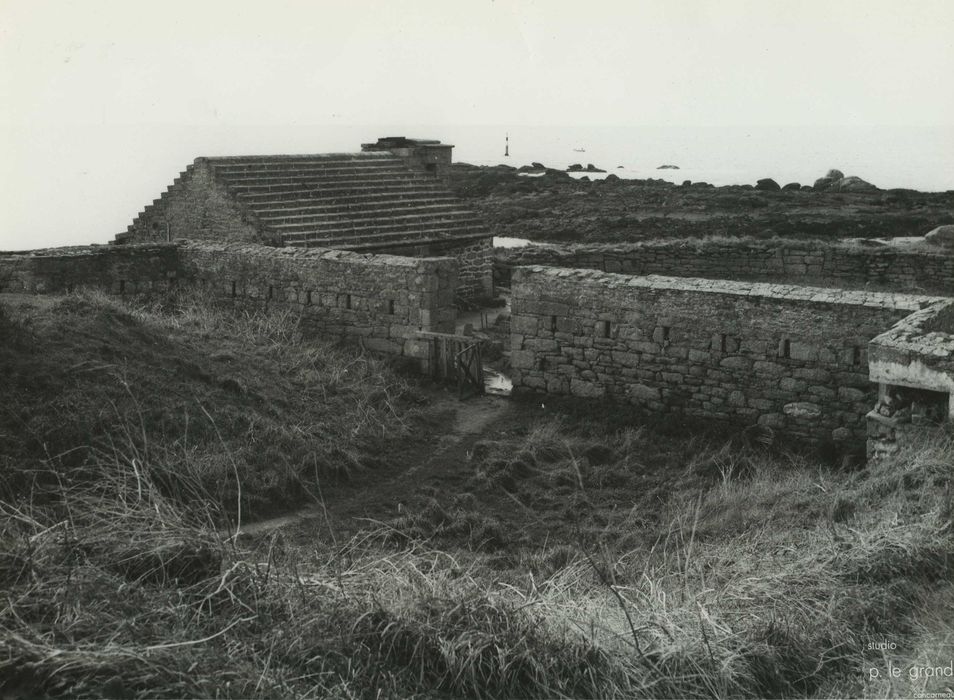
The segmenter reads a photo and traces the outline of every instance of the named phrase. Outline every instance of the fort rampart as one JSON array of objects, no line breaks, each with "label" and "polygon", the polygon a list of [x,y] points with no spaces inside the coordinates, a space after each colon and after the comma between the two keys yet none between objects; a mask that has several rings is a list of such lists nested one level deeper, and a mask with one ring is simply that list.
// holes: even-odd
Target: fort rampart
[{"label": "fort rampart", "polygon": [[601,272],[533,266],[514,270],[512,289],[512,377],[515,389],[589,397],[605,397],[640,405],[655,412],[704,417],[742,425],[762,424],[785,435],[815,442],[830,441],[860,444],[866,433],[865,415],[877,401],[877,388],[868,377],[868,342],[916,310],[946,301],[938,297],[655,276],[635,277]]},{"label": "fort rampart", "polygon": [[168,243],[156,243],[123,247],[99,246],[61,248],[0,254],[0,291],[37,294],[50,293],[65,293],[84,287],[100,289],[115,294],[134,294],[168,289],[180,280],[178,245]]},{"label": "fort rampart", "polygon": [[358,342],[372,351],[422,358],[425,349],[415,335],[420,331],[453,332],[456,316],[454,293],[456,282],[456,262],[450,258],[414,258],[314,249],[184,243],[179,250],[182,276],[214,299],[227,301],[239,308],[258,307],[289,308],[301,314],[304,328],[313,335]]},{"label": "fort rampart", "polygon": [[[515,390],[604,398],[634,403],[658,413],[699,417],[743,425],[759,424],[800,440],[860,445],[868,427],[870,449],[891,450],[908,425],[931,424],[954,417],[954,313],[949,288],[947,297],[684,277],[630,276],[593,270],[532,266],[512,271],[512,377]],[[290,309],[300,315],[303,328],[311,335],[356,343],[375,351],[427,361],[431,349],[419,331],[454,332],[458,261],[449,257],[416,258],[312,248],[276,248],[251,243],[173,242],[0,253],[0,292],[67,293],[87,286],[119,295],[138,295],[183,287],[212,303],[244,308]],[[941,269],[932,254],[921,269]],[[898,271],[885,275],[900,285]]]},{"label": "fort rampart", "polygon": [[455,316],[456,261],[450,258],[413,258],[317,249],[265,247],[255,244],[178,243],[88,247],[0,254],[0,291],[27,293],[65,293],[86,287],[127,296],[190,286],[208,301],[243,308],[259,307],[290,308],[301,314],[304,329],[315,336],[357,342],[374,351],[419,358],[426,356],[427,349],[417,337],[417,331],[453,332]]},{"label": "fort rampart", "polygon": [[492,282],[493,278],[494,250],[491,237],[481,237],[465,243],[455,239],[443,241],[432,241],[424,244],[412,241],[407,244],[381,248],[376,252],[394,255],[410,255],[414,257],[453,257],[457,260],[458,277],[456,294],[458,298],[469,300],[491,298],[493,294]]},{"label": "fort rampart", "polygon": [[495,284],[509,286],[511,269],[522,264],[591,269],[631,275],[661,274],[714,279],[733,279],[856,289],[899,291],[924,294],[954,294],[954,256],[951,251],[916,238],[898,239],[890,243],[861,239],[828,243],[820,241],[760,241],[748,239],[709,239],[593,245],[533,245],[521,248],[495,249]]}]

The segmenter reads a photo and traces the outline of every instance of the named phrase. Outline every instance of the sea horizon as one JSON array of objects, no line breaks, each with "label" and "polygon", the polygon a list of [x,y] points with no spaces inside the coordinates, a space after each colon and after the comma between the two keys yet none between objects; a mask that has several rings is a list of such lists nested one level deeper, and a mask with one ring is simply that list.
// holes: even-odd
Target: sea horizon
[{"label": "sea horizon", "polygon": [[[763,178],[809,185],[832,168],[863,178],[882,189],[902,188],[930,192],[954,190],[954,131],[945,127],[857,126],[816,127],[812,126],[590,126],[586,127],[497,125],[465,126],[384,124],[380,125],[248,126],[99,125],[65,126],[50,134],[43,125],[6,127],[6,160],[0,171],[0,249],[13,250],[109,242],[197,156],[340,152],[358,152],[362,143],[393,135],[435,139],[454,144],[454,161],[486,166],[502,164],[517,167],[535,162],[562,170],[575,163],[590,164],[627,179],[657,178],[677,183],[705,181],[716,186],[752,184]],[[662,165],[675,165],[679,169],[658,169]]]}]

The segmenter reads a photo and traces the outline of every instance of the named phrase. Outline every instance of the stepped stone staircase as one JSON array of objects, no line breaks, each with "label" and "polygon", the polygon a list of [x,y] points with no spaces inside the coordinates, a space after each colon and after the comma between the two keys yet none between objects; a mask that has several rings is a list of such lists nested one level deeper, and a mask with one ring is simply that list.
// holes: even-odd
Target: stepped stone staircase
[{"label": "stepped stone staircase", "polygon": [[[185,211],[206,207],[209,200],[218,197],[235,218],[235,237],[249,239],[248,230],[256,232],[258,241],[275,245],[336,248],[371,251],[376,249],[426,245],[441,242],[465,242],[492,236],[484,223],[461,203],[430,173],[409,168],[403,159],[385,151],[338,154],[199,158],[176,178],[163,195],[143,210],[125,232],[116,235],[115,243],[181,237],[183,228],[174,224],[176,206]],[[206,237],[227,237],[231,233],[227,224]],[[208,221],[209,213],[201,214],[203,224]]]}]

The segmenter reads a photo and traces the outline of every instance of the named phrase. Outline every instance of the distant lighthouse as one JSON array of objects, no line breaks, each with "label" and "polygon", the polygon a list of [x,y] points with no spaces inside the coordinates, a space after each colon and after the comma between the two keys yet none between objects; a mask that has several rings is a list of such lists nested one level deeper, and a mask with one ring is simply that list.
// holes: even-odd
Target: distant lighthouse
[{"label": "distant lighthouse", "polygon": [[505,157],[509,157],[509,135],[508,133],[505,137],[505,151],[504,155]]}]

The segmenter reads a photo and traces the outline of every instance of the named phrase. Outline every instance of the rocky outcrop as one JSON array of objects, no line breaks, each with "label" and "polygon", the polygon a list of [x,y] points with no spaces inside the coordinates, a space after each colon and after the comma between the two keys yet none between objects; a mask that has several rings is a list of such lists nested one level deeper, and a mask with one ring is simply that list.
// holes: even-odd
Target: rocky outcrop
[{"label": "rocky outcrop", "polygon": [[831,184],[830,189],[837,192],[866,193],[864,192],[877,192],[878,188],[874,185],[856,176],[849,176],[836,181]]},{"label": "rocky outcrop", "polygon": [[[454,189],[491,224],[494,235],[554,241],[591,241],[616,242],[668,238],[685,239],[712,235],[840,239],[860,237],[869,238],[920,237],[939,225],[954,224],[954,192],[921,193],[911,190],[894,190],[869,193],[814,191],[803,183],[801,190],[780,193],[755,190],[754,185],[710,187],[696,181],[683,188],[671,173],[660,179],[621,178],[595,185],[577,180],[586,172],[548,171],[543,177],[519,177],[515,172],[497,167],[453,166]],[[863,201],[864,207],[844,206],[854,200]]]},{"label": "rocky outcrop", "polygon": [[781,190],[788,191],[797,191],[801,189],[800,183],[796,182],[791,182],[793,183],[788,183],[783,186]]},{"label": "rocky outcrop", "polygon": [[577,172],[600,173],[606,172],[605,170],[598,168],[591,163],[587,164],[585,168],[580,164],[576,163],[568,166],[567,171],[570,172]]},{"label": "rocky outcrop", "polygon": [[755,188],[756,190],[765,191],[779,191],[781,188],[778,183],[774,180],[770,178],[765,178],[757,181]]},{"label": "rocky outcrop", "polygon": [[676,170],[680,169],[679,166],[671,164],[665,164],[658,166],[657,169],[669,169]]},{"label": "rocky outcrop", "polygon": [[814,190],[819,191],[845,192],[852,193],[870,193],[879,191],[876,186],[856,176],[846,176],[839,170],[831,168],[825,176],[816,180],[814,184]]}]

